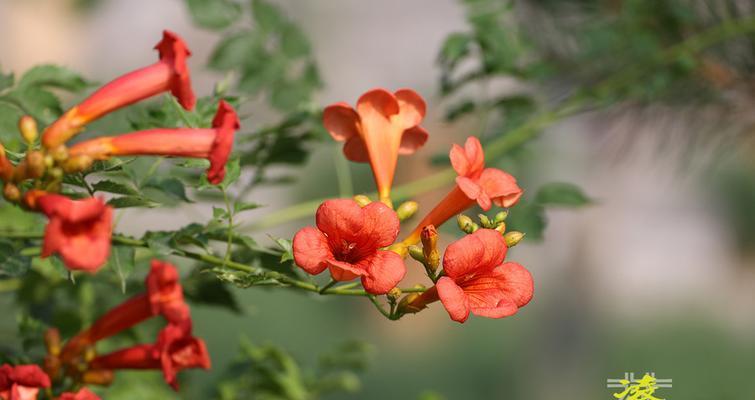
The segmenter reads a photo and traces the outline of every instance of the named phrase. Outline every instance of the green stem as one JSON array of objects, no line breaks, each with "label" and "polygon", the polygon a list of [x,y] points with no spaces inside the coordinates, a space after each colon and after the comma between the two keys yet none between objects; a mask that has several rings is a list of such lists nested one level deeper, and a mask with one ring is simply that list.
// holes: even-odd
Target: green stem
[{"label": "green stem", "polygon": [[224,258],[225,261],[231,260],[230,259],[232,251],[233,241],[234,215],[234,211],[231,207],[227,191],[225,187],[221,186],[221,189],[228,218],[228,224],[227,241],[226,252]]},{"label": "green stem", "polygon": [[370,300],[382,315],[386,317],[388,319],[392,319],[392,315],[380,304],[375,295],[369,295],[368,297]]},{"label": "green stem", "polygon": [[[516,128],[486,145],[486,157],[496,158],[514,149],[538,135],[546,127],[561,119],[578,113],[591,107],[601,94],[620,88],[635,80],[641,80],[648,69],[658,65],[634,65],[623,69],[594,86],[589,92],[578,91],[555,108],[538,113]],[[691,37],[665,50],[659,64],[667,64],[686,54],[698,53],[713,45],[729,38],[755,31],[755,16],[727,21]],[[303,202],[292,206],[271,212],[252,225],[247,226],[246,230],[261,230],[312,215],[318,206],[326,199],[322,198]],[[443,186],[452,182],[456,175],[452,168],[447,168],[431,175],[393,188],[392,195],[397,202]],[[368,195],[374,198],[375,192]]]}]

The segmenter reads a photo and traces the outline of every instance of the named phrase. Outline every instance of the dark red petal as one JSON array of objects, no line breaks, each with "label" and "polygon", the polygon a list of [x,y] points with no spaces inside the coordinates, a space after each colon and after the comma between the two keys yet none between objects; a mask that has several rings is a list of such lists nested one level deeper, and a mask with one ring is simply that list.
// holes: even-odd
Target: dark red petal
[{"label": "dark red petal", "polygon": [[171,84],[171,92],[185,109],[190,110],[195,106],[196,99],[191,86],[190,74],[186,61],[191,54],[182,38],[170,31],[164,29],[163,34],[163,38],[155,47],[158,51],[161,60],[170,64],[173,68],[176,74]]},{"label": "dark red petal", "polygon": [[466,321],[470,312],[470,308],[467,297],[461,287],[459,287],[450,277],[441,277],[436,284],[438,295],[442,303],[452,320],[462,323]]},{"label": "dark red petal", "polygon": [[329,248],[327,238],[317,229],[313,227],[306,227],[299,230],[294,237],[293,242],[293,252],[295,263],[309,274],[316,275],[324,271],[327,267],[326,260],[333,257],[332,253]]},{"label": "dark red petal", "polygon": [[369,154],[362,136],[356,135],[349,138],[344,145],[343,152],[347,159],[354,162],[358,162],[365,163],[370,161]]},{"label": "dark red petal", "polygon": [[208,181],[213,184],[219,184],[224,180],[226,169],[226,165],[232,149],[235,133],[239,129],[240,125],[238,117],[234,109],[227,102],[220,100],[212,125],[216,131],[216,135],[208,158],[211,165],[207,172]]},{"label": "dark red petal", "polygon": [[359,135],[358,125],[359,117],[356,111],[346,103],[340,102],[326,107],[323,112],[323,125],[335,141],[344,141]]}]

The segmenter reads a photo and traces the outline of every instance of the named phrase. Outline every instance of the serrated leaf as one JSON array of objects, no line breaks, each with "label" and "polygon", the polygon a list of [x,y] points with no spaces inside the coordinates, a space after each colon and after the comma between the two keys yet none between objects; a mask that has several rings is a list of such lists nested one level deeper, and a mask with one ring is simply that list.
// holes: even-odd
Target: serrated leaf
[{"label": "serrated leaf", "polygon": [[219,207],[214,207],[212,208],[213,212],[213,218],[216,219],[227,219],[228,217],[228,213],[226,209]]},{"label": "serrated leaf", "polygon": [[283,252],[280,259],[280,263],[283,263],[287,261],[293,260],[292,241],[287,239],[281,238],[272,238],[278,246]]},{"label": "serrated leaf", "polygon": [[135,251],[133,247],[127,246],[112,246],[109,260],[109,264],[120,280],[122,292],[125,293],[127,280],[133,271],[135,266]]},{"label": "serrated leaf", "polygon": [[195,23],[200,26],[211,29],[222,29],[227,27],[237,20],[241,14],[241,8],[239,4],[233,1],[227,0],[187,0],[187,4],[192,18]]},{"label": "serrated leaf", "polygon": [[97,182],[92,185],[92,189],[103,192],[119,194],[128,195],[138,195],[139,193],[137,190],[130,186],[125,184],[113,181],[107,180],[102,180]]},{"label": "serrated leaf", "polygon": [[165,256],[166,255],[174,254],[174,250],[171,244],[173,237],[172,233],[168,232],[147,232],[144,238],[148,248],[157,254]]},{"label": "serrated leaf", "polygon": [[227,189],[227,188],[235,183],[239,179],[241,171],[240,166],[240,160],[236,157],[227,162],[226,167],[226,173],[225,177],[220,186]]},{"label": "serrated leaf", "polygon": [[82,76],[64,67],[50,64],[39,65],[32,68],[23,74],[18,83],[17,87],[27,87],[34,86],[58,88],[73,92],[80,91],[88,86],[87,81],[82,78]]},{"label": "serrated leaf", "polygon": [[142,207],[149,208],[153,208],[159,206],[160,204],[146,198],[138,196],[122,196],[124,197],[119,197],[109,200],[107,204],[117,209],[121,208]]},{"label": "serrated leaf", "polygon": [[591,201],[578,186],[568,183],[556,182],[558,183],[550,183],[543,186],[538,190],[535,200],[538,203],[544,205],[574,207],[578,207],[590,204]]},{"label": "serrated leaf", "polygon": [[193,202],[187,197],[184,183],[180,179],[172,177],[166,178],[158,178],[150,180],[145,186],[158,190],[173,198],[189,203]]}]

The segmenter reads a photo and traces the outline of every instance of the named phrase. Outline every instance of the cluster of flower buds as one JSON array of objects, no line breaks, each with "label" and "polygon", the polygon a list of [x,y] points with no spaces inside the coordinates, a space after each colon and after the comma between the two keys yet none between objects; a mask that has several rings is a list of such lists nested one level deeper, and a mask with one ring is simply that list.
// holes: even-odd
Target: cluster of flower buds
[{"label": "cluster of flower buds", "polygon": [[[372,89],[360,97],[355,109],[344,103],[336,103],[324,109],[323,124],[335,140],[346,142],[342,150],[348,160],[370,163],[376,184],[379,201],[373,202],[363,194],[350,199],[334,199],[323,202],[316,212],[316,227],[305,227],[297,232],[293,241],[294,261],[307,273],[317,275],[328,269],[333,281],[348,281],[359,277],[366,292],[372,295],[385,295],[391,305],[390,318],[398,318],[405,314],[418,312],[434,301],[440,300],[453,320],[464,323],[470,312],[483,317],[498,318],[512,315],[529,302],[533,293],[533,280],[529,272],[519,264],[504,261],[507,250],[521,241],[524,234],[516,231],[506,232],[507,209],[498,213],[492,218],[480,213],[479,224],[461,213],[475,205],[487,212],[494,205],[508,209],[516,204],[523,193],[513,176],[497,168],[486,168],[482,146],[476,137],[468,137],[464,146],[453,145],[449,157],[457,176],[454,187],[416,226],[403,240],[397,241],[401,222],[412,217],[418,210],[417,202],[407,201],[395,209],[390,195],[398,154],[412,154],[427,141],[429,135],[420,125],[426,111],[425,101],[411,89],[402,89],[392,93],[383,89]],[[434,286],[427,290],[420,284],[404,295],[396,286],[407,272],[404,260],[408,255],[421,263]],[[459,227],[467,235],[448,246],[441,260],[437,228],[456,215]]]},{"label": "cluster of flower buds", "polygon": [[189,70],[186,62],[191,53],[182,39],[172,32],[164,31],[163,38],[155,47],[159,54],[159,60],[155,63],[128,73],[106,84],[66,112],[44,130],[38,143],[38,130],[35,120],[27,115],[19,120],[19,130],[27,146],[26,155],[15,165],[7,158],[5,148],[0,143],[0,180],[3,184],[3,195],[6,200],[45,214],[50,219],[45,234],[42,256],[59,255],[69,269],[95,272],[106,262],[110,250],[112,209],[99,198],[73,200],[60,194],[64,175],[87,171],[94,162],[116,156],[136,156],[143,155],[205,158],[211,162],[206,177],[211,184],[219,184],[224,178],[226,164],[232,149],[234,136],[239,127],[239,120],[233,108],[221,99],[211,128],[165,128],[128,133],[112,137],[98,137],[71,145],[66,144],[85,128],[87,124],[118,109],[165,92],[170,92],[185,109],[192,110],[196,101],[191,85]]}]

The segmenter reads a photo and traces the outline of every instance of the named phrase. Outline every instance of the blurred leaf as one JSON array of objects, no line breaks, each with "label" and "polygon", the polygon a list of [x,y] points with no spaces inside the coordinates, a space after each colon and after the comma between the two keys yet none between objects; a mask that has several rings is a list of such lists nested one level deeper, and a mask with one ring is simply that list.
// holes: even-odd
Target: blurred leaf
[{"label": "blurred leaf", "polygon": [[146,198],[138,196],[125,196],[121,197],[113,198],[106,203],[116,209],[121,208],[141,207],[152,208],[159,206],[160,204]]},{"label": "blurred leaf", "polygon": [[113,181],[107,180],[102,180],[97,182],[92,185],[92,189],[96,191],[127,195],[137,195],[140,193],[135,189],[125,184]]},{"label": "blurred leaf", "polygon": [[269,32],[277,30],[286,20],[285,16],[280,12],[279,8],[268,2],[263,0],[252,0],[252,12],[255,21],[262,30]]},{"label": "blurred leaf", "polygon": [[469,48],[473,41],[472,37],[465,33],[453,33],[447,36],[440,50],[439,61],[446,68],[453,69],[460,60],[469,53]]},{"label": "blurred leaf", "polygon": [[133,247],[123,246],[112,246],[111,252],[108,264],[109,264],[119,278],[122,292],[126,294],[126,288],[127,280],[133,271],[135,266],[135,251]]},{"label": "blurred leaf", "polygon": [[13,73],[4,74],[0,69],[0,92],[13,86],[14,84],[15,78]]},{"label": "blurred leaf", "polygon": [[21,249],[22,243],[17,243],[4,239],[0,239],[0,277],[16,277],[25,275],[31,266],[31,258],[24,256],[19,253]]},{"label": "blurred leaf", "polygon": [[509,215],[506,220],[507,231],[515,230],[525,233],[528,239],[536,240],[542,240],[544,231],[546,224],[544,209],[542,205],[535,202],[524,202],[520,201],[517,205],[511,208]]},{"label": "blurred leaf", "polygon": [[204,272],[197,269],[188,277],[182,281],[184,293],[188,299],[195,303],[208,305],[218,307],[225,308],[240,315],[242,311],[233,293],[217,277],[211,273]]},{"label": "blurred leaf", "polygon": [[227,27],[237,20],[241,14],[241,5],[231,0],[186,0],[193,21],[198,25],[205,28],[214,29],[222,29]]},{"label": "blurred leaf", "polygon": [[239,202],[241,201],[234,203],[234,213],[239,213],[244,211],[251,210],[261,207],[262,207],[262,205],[257,203],[249,202]]},{"label": "blurred leaf", "polygon": [[578,207],[590,204],[591,200],[586,196],[580,188],[575,185],[568,183],[550,183],[541,187],[538,191],[535,200],[538,203],[544,205]]},{"label": "blurred leaf", "polygon": [[275,242],[283,252],[280,259],[280,263],[284,263],[284,262],[293,260],[292,242],[290,240],[282,238],[273,238]]},{"label": "blurred leaf", "polygon": [[23,74],[18,83],[18,88],[34,87],[57,88],[66,90],[72,92],[77,92],[86,88],[89,84],[82,76],[64,67],[48,64],[46,65],[40,65],[33,67]]},{"label": "blurred leaf", "polygon": [[147,187],[155,189],[175,199],[189,203],[193,202],[187,197],[185,185],[180,179],[173,177],[166,177],[164,178],[154,178],[147,182],[144,187]]}]

